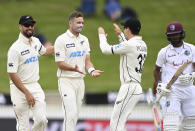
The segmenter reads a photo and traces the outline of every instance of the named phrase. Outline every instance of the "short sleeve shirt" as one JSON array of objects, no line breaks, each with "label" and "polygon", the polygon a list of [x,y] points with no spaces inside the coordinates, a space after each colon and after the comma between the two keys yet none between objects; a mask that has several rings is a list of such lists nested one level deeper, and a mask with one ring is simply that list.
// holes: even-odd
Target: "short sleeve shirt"
[{"label": "short sleeve shirt", "polygon": [[[80,36],[76,37],[68,30],[63,34],[61,35],[56,39],[54,47],[55,53],[55,61],[58,62],[63,61],[68,64],[72,66],[78,65],[80,70],[84,72],[85,72],[85,63],[86,55],[89,55],[90,51],[89,43],[87,37],[84,36],[80,34],[78,35]],[[58,68],[57,75],[59,77],[83,77],[85,76],[77,72],[72,71],[62,70]]]},{"label": "short sleeve shirt", "polygon": [[[179,52],[170,44],[167,46],[163,48],[159,51],[158,56],[156,61],[156,65],[160,67],[162,67],[162,82],[164,83],[168,83],[171,79],[172,77],[180,66],[184,64],[185,62],[190,61],[195,62],[195,47],[191,44],[189,44],[184,42],[181,48],[180,52]],[[187,66],[186,69],[184,69],[183,73],[190,73],[194,71],[193,65],[191,64]],[[175,84],[179,84],[179,81],[176,81]]]},{"label": "short sleeve shirt", "polygon": [[[22,34],[20,33],[18,40],[15,42],[13,44],[10,48],[8,52],[7,67],[7,72],[10,73],[17,73],[17,74],[22,82],[23,83],[28,83],[37,82],[39,79],[39,60],[38,62],[39,56],[43,55],[46,51],[46,49],[40,42],[37,38],[33,37],[31,37],[31,40],[27,38]],[[11,81],[10,79],[10,83],[14,83]]]}]

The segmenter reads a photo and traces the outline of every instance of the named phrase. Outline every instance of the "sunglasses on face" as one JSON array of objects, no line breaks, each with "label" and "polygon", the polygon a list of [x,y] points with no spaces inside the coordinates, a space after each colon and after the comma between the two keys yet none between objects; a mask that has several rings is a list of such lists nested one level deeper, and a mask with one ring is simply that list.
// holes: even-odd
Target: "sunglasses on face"
[{"label": "sunglasses on face", "polygon": [[26,27],[34,27],[34,24],[30,23],[27,23],[22,26]]}]

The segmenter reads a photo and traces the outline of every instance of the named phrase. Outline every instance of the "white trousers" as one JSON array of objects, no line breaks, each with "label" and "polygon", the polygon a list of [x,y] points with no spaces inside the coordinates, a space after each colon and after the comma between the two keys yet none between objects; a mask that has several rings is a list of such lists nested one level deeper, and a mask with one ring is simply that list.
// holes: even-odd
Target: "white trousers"
[{"label": "white trousers", "polygon": [[63,131],[75,131],[76,124],[78,119],[79,113],[82,103],[84,97],[84,93],[85,87],[83,78],[59,78],[58,81],[59,92],[61,96],[62,102],[62,106],[64,113],[64,122]]},{"label": "white trousers", "polygon": [[32,128],[31,131],[44,131],[47,123],[46,112],[45,94],[44,93],[42,89],[38,83],[31,83],[29,84],[24,84],[24,85],[30,92],[34,97],[35,99],[35,103],[34,107],[30,107],[27,103],[27,101],[25,95],[13,84],[10,85],[10,91],[11,99],[12,101],[17,123],[16,128],[17,131],[30,131],[29,122],[29,113],[30,109],[32,111],[34,123]]},{"label": "white trousers", "polygon": [[128,83],[121,85],[116,101],[114,107],[111,117],[110,126],[110,131],[125,131],[125,124],[128,118],[128,117],[131,113],[133,109],[141,97],[142,93],[142,88],[139,83],[133,82],[129,82],[131,83]]}]

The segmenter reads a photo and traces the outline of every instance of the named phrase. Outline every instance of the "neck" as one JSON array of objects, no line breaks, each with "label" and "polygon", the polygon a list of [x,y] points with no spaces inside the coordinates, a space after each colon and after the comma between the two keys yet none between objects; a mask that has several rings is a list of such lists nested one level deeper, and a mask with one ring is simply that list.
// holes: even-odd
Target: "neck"
[{"label": "neck", "polygon": [[134,37],[138,35],[130,34],[126,37],[129,39],[133,38]]},{"label": "neck", "polygon": [[80,34],[74,31],[70,28],[69,27],[70,32],[76,37],[80,36],[78,35]]},{"label": "neck", "polygon": [[183,42],[178,43],[180,44],[174,45],[173,46],[173,47],[177,47],[175,48],[180,47],[183,45]]}]

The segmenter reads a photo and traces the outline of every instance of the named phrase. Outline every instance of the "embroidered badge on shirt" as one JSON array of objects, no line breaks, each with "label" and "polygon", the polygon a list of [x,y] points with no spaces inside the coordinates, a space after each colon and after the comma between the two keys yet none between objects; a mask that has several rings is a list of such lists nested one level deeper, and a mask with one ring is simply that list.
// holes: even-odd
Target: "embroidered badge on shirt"
[{"label": "embroidered badge on shirt", "polygon": [[190,51],[189,50],[185,50],[184,54],[188,56],[190,55]]},{"label": "embroidered badge on shirt", "polygon": [[13,63],[8,63],[9,68],[10,67],[13,67]]}]

